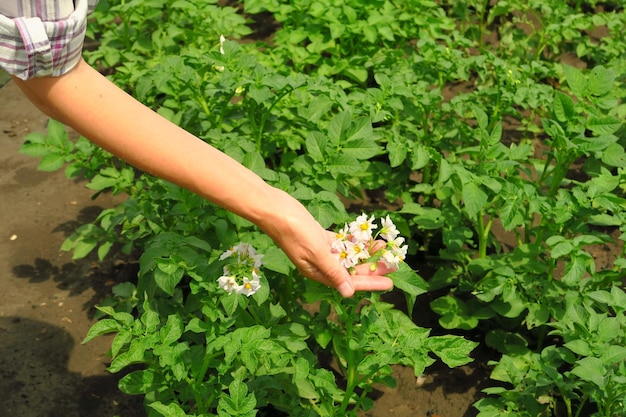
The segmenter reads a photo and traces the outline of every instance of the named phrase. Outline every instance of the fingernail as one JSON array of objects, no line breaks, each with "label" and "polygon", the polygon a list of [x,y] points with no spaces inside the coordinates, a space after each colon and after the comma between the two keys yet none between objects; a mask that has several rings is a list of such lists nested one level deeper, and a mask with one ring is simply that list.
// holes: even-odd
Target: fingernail
[{"label": "fingernail", "polygon": [[350,297],[354,294],[354,290],[352,286],[347,282],[344,282],[338,286],[337,289],[342,296],[345,297]]}]

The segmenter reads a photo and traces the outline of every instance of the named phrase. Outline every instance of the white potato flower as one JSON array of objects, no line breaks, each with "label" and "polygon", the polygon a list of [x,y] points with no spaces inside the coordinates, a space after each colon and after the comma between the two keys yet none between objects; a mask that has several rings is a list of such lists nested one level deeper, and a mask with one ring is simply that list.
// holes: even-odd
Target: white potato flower
[{"label": "white potato flower", "polygon": [[241,285],[237,283],[236,277],[224,275],[225,276],[221,276],[218,280],[218,285],[224,290],[230,294],[234,292],[239,292],[242,286]]},{"label": "white potato flower", "polygon": [[233,258],[227,264],[223,266],[223,276],[218,279],[218,286],[230,294],[234,292],[238,294],[242,294],[250,296],[257,292],[261,286],[260,275],[260,269],[263,264],[263,255],[257,253],[255,249],[248,243],[240,243],[231,247],[219,256],[219,260],[224,261]]},{"label": "white potato flower", "polygon": [[373,215],[368,219],[366,214],[362,214],[354,221],[349,224],[349,231],[351,236],[356,240],[365,242],[370,240],[372,238],[373,230],[378,227],[374,224],[375,219]]},{"label": "white potato flower", "polygon": [[245,295],[249,297],[255,293],[259,290],[261,286],[259,277],[258,276],[251,279],[244,277],[243,280],[243,284],[238,288],[237,293]]}]

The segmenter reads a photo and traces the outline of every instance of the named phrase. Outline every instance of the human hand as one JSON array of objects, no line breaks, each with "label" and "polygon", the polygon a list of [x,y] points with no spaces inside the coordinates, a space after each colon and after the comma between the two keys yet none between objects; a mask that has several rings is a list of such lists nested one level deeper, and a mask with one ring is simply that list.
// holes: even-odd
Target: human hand
[{"label": "human hand", "polygon": [[337,289],[342,296],[349,297],[353,295],[355,291],[382,291],[392,289],[393,281],[384,275],[394,271],[381,261],[373,268],[371,264],[364,264],[356,266],[352,274],[339,262],[331,247],[335,237],[335,233],[325,230],[300,203],[287,194],[278,190],[275,202],[280,209],[271,219],[266,218],[259,225],[281,248],[303,275],[307,278]]}]

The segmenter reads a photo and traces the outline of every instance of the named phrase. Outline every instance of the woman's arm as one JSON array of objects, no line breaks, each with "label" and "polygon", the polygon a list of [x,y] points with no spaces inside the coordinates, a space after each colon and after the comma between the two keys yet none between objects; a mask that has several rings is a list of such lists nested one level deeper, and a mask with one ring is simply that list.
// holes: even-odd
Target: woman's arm
[{"label": "woman's arm", "polygon": [[236,214],[253,222],[280,246],[304,276],[338,289],[343,296],[351,296],[355,290],[385,290],[392,287],[391,280],[381,275],[390,272],[381,265],[373,273],[366,267],[359,270],[357,275],[350,275],[337,261],[329,249],[334,234],[323,229],[300,203],[283,191],[270,186],[254,173],[223,153],[175,125],[135,100],[81,60],[74,69],[59,77],[36,77],[25,81],[13,79],[35,105],[49,116],[71,127],[98,145],[143,170],[188,189]]}]

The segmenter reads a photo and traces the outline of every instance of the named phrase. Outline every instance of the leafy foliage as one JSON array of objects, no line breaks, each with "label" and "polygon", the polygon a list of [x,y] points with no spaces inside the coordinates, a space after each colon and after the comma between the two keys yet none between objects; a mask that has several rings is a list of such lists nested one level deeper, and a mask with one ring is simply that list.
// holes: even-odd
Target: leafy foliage
[{"label": "leafy foliage", "polygon": [[[96,192],[126,193],[128,199],[77,230],[63,246],[79,258],[96,249],[102,259],[117,242],[127,251],[141,249],[139,280],[119,286],[86,339],[114,332],[112,372],[140,362],[144,369],[132,372],[119,383],[124,392],[145,395],[150,416],[251,415],[267,404],[296,416],[352,415],[373,405],[367,394],[375,382],[393,386],[390,364],[410,365],[417,375],[437,359],[453,367],[465,363],[474,343],[455,336],[434,336],[409,320],[414,304],[428,296],[444,330],[481,332],[485,349],[491,349],[494,384],[475,405],[480,416],[624,416],[626,381],[624,266],[626,163],[624,125],[625,116],[624,5],[617,1],[429,1],[246,0],[223,6],[214,1],[102,0],[90,29],[99,46],[85,55],[91,63],[109,72],[112,79],[159,113],[237,159],[272,184],[299,198],[325,227],[345,223],[352,201],[373,201],[375,215],[390,214],[411,248],[409,264],[394,274],[394,283],[407,299],[408,312],[400,312],[375,293],[344,301],[332,291],[300,280],[287,258],[250,224],[184,190],[136,171],[82,139],[72,144],[59,124],[51,121],[47,135],[29,135],[22,151],[41,158],[41,170],[66,168],[69,177],[84,176]],[[219,253],[239,241],[250,241],[265,257],[268,289],[250,297],[219,292],[215,280],[220,274]],[[317,359],[321,352],[334,354],[345,389]],[[411,269],[424,263],[436,272],[424,279]],[[614,256],[606,261],[595,256],[608,248]],[[260,23],[270,21],[271,34],[259,31]]]}]

